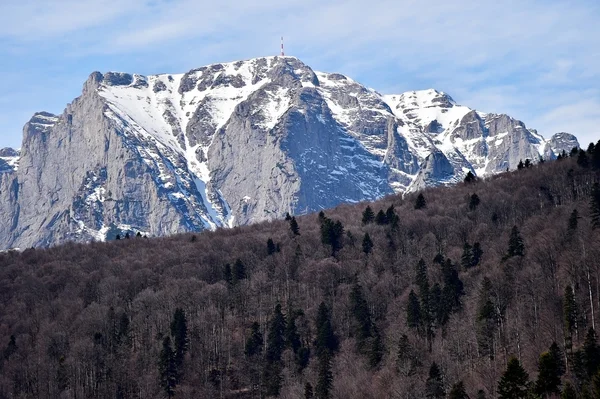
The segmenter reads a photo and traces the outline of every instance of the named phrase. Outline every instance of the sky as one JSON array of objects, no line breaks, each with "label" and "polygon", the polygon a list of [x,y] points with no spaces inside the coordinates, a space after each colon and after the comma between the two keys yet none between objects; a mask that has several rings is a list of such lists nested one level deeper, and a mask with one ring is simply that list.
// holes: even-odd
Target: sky
[{"label": "sky", "polygon": [[296,56],[317,71],[342,73],[384,94],[432,88],[448,93],[460,104],[485,112],[507,113],[547,137],[562,130],[577,135],[583,145],[600,138],[600,1],[468,0],[251,0],[125,0],[0,0],[0,146],[20,147],[23,126],[36,111],[61,113],[67,104],[80,94],[83,84],[92,71],[118,71],[143,74],[182,73],[202,65],[279,54],[280,36],[285,36],[286,55]]}]

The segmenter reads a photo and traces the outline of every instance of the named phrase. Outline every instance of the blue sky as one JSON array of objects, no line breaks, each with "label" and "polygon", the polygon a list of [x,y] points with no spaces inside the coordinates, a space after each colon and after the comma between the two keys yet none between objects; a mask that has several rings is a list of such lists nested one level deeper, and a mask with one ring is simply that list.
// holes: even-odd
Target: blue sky
[{"label": "blue sky", "polygon": [[280,35],[286,36],[287,55],[295,55],[316,70],[343,73],[383,93],[433,88],[447,92],[459,103],[487,112],[507,113],[547,136],[560,131],[575,133],[585,145],[600,138],[600,1],[593,1],[383,0],[255,0],[251,1],[157,0],[0,0],[0,146],[20,147],[22,127],[35,111],[62,112],[68,102],[80,94],[83,82],[92,71],[122,71],[146,74],[183,72],[206,64],[278,54]]}]

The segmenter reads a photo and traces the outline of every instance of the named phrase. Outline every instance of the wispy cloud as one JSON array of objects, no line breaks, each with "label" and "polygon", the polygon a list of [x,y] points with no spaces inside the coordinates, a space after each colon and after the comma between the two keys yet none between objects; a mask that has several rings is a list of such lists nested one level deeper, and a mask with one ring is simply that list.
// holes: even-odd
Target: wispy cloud
[{"label": "wispy cloud", "polygon": [[[81,84],[81,76],[95,69],[124,69],[144,73],[177,72],[208,63],[277,53],[279,35],[285,34],[289,53],[298,56],[316,69],[341,72],[383,92],[399,91],[433,87],[449,92],[459,102],[486,111],[511,113],[547,135],[563,129],[578,134],[584,141],[597,140],[600,136],[594,105],[600,103],[600,93],[589,93],[600,77],[600,26],[596,22],[600,15],[600,4],[596,0],[571,2],[531,0],[511,1],[431,0],[427,1],[407,0],[333,0],[326,2],[315,0],[258,0],[251,2],[228,0],[209,2],[197,0],[54,0],[43,5],[36,0],[3,0],[0,5],[0,57],[7,55],[17,59],[10,69],[0,66],[0,73],[20,71],[19,62],[36,74],[59,75],[64,79],[73,79],[71,97],[75,96]],[[56,111],[69,99],[62,91],[56,100]],[[49,96],[42,85],[30,95]],[[572,94],[587,92],[585,101]],[[31,71],[21,75],[24,80],[31,79]]]}]

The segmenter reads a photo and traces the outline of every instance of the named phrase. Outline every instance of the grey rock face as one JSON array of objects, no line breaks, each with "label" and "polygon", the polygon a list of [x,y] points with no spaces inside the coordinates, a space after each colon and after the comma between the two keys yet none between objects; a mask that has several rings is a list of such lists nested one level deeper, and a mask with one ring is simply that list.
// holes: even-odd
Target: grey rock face
[{"label": "grey rock face", "polygon": [[67,240],[103,240],[121,230],[157,235],[239,225],[282,217],[285,213],[300,214],[340,205],[462,180],[467,170],[484,176],[515,167],[522,158],[537,159],[541,153],[551,156],[578,144],[574,136],[561,132],[547,141],[520,122],[505,115],[483,114],[456,104],[448,94],[430,90],[385,97],[343,75],[316,72],[295,57],[268,57],[226,64],[213,64],[178,75],[145,76],[115,72],[91,74],[80,95],[59,115],[36,113],[24,127],[22,150],[0,149],[0,210],[4,216],[0,222],[0,248],[52,245]]}]

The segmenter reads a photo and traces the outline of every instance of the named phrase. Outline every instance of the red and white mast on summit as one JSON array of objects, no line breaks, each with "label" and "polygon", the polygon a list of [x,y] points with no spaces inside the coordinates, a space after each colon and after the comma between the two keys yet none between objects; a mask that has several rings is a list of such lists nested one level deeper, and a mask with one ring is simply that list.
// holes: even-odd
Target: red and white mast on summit
[{"label": "red and white mast on summit", "polygon": [[284,51],[284,39],[282,35],[281,40],[281,55],[282,57],[285,56]]}]

